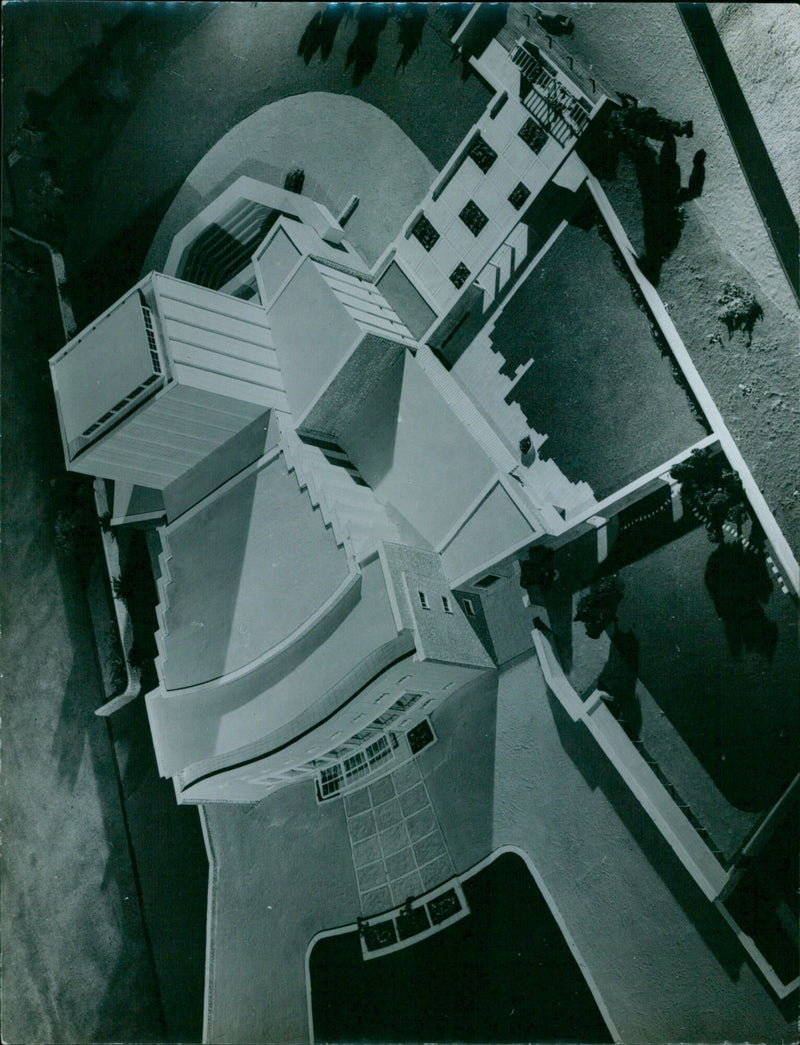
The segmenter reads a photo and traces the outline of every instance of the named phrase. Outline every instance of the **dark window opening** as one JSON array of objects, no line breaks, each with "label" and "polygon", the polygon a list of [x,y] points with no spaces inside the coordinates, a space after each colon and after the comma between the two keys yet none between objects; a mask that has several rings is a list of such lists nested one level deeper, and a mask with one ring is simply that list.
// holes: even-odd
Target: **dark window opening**
[{"label": "dark window opening", "polygon": [[412,230],[412,234],[416,237],[426,251],[430,251],[439,239],[439,234],[425,215],[421,215],[415,224]]},{"label": "dark window opening", "polygon": [[497,158],[497,153],[485,140],[479,133],[474,139],[469,148],[468,154],[484,174],[488,172]]},{"label": "dark window opening", "polygon": [[460,262],[449,276],[450,280],[457,289],[460,289],[468,279],[470,274],[469,270],[463,262]]},{"label": "dark window opening", "polygon": [[469,201],[464,207],[460,213],[460,218],[474,236],[478,236],[487,223],[489,219],[473,201]]}]

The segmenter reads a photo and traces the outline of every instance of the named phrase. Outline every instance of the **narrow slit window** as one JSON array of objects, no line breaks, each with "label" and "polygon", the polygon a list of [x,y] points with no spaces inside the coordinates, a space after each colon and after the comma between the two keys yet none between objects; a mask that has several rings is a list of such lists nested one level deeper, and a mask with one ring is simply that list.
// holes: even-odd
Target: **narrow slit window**
[{"label": "narrow slit window", "polygon": [[431,609],[425,592],[420,590],[418,593],[419,600],[422,608],[427,609]]},{"label": "narrow slit window", "polygon": [[476,614],[474,604],[471,599],[465,598],[463,603],[465,612],[467,616],[474,617]]},{"label": "narrow slit window", "polygon": [[444,611],[449,614],[453,614],[453,610],[450,601],[449,597],[443,595],[442,600]]}]

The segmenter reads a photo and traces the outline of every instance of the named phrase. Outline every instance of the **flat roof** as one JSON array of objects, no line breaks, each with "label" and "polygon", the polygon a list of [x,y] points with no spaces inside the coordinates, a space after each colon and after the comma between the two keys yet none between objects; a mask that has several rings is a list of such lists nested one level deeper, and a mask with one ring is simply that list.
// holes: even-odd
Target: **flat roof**
[{"label": "flat roof", "polygon": [[66,441],[70,443],[102,416],[128,396],[154,372],[149,350],[142,308],[137,291],[133,291],[88,329],[81,334],[50,362]]},{"label": "flat roof", "polygon": [[242,667],[282,641],[320,608],[350,573],[347,557],[294,475],[288,472],[282,455],[277,455],[167,528],[170,581],[165,590],[163,682],[169,690],[206,682]]}]

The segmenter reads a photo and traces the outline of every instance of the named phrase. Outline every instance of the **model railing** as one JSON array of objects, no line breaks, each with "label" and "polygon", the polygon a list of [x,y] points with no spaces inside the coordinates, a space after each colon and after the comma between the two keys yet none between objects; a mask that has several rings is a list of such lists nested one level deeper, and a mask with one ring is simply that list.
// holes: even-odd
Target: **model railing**
[{"label": "model railing", "polygon": [[519,44],[510,55],[531,89],[521,101],[528,110],[564,148],[584,130],[589,121],[589,103],[571,93],[542,61]]}]

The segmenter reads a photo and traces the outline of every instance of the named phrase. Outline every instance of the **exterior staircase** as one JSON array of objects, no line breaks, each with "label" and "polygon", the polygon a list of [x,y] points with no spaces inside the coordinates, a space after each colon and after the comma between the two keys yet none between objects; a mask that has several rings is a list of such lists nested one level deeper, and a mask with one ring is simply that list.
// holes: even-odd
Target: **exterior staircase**
[{"label": "exterior staircase", "polygon": [[337,542],[354,562],[360,563],[375,551],[378,540],[401,541],[400,535],[370,487],[358,483],[348,470],[331,463],[320,447],[304,443],[292,428],[287,426],[281,433],[280,444],[287,470],[294,472],[301,489],[306,489],[313,505],[319,508],[326,525],[330,526]]}]

